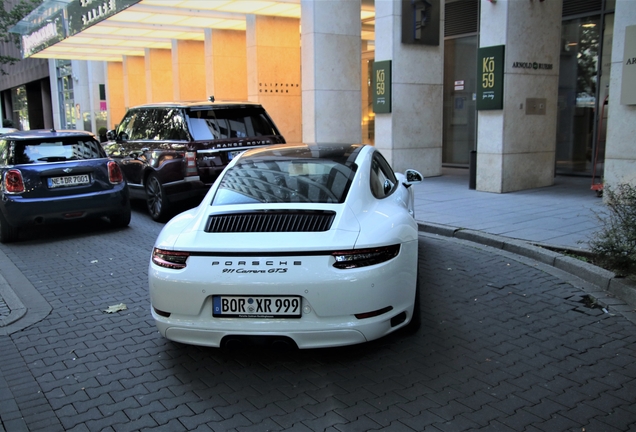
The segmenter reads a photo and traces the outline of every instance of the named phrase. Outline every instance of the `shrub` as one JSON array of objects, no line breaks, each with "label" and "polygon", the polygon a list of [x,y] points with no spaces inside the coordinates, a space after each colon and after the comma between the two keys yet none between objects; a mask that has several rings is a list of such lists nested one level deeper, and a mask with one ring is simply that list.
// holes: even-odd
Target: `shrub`
[{"label": "shrub", "polygon": [[618,275],[625,276],[634,275],[636,271],[636,188],[629,184],[619,184],[616,188],[604,187],[605,203],[609,211],[608,217],[600,218],[603,225],[601,230],[594,234],[589,244],[591,249],[600,265],[613,271]]}]

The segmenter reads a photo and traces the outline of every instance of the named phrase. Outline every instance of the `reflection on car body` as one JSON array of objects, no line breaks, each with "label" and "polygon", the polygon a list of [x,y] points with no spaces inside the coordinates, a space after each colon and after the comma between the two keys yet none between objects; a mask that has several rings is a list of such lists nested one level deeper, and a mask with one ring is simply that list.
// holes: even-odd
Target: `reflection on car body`
[{"label": "reflection on car body", "polygon": [[153,318],[162,336],[179,342],[217,347],[227,345],[245,337],[270,338],[275,341],[284,340],[301,348],[326,347],[360,343],[378,338],[404,327],[414,329],[420,324],[417,288],[417,225],[413,216],[413,192],[410,184],[423,180],[417,171],[407,170],[406,175],[395,173],[378,150],[371,146],[334,144],[308,145],[267,146],[246,151],[231,162],[198,207],[182,213],[166,224],[155,243],[149,267],[149,284]]}]

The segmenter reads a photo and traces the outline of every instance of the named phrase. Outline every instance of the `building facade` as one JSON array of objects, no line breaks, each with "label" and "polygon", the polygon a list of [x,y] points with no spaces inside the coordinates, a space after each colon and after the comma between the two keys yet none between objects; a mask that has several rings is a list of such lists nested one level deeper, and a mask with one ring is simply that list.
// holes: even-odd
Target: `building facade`
[{"label": "building facade", "polygon": [[[275,3],[230,1],[220,9],[210,2],[179,0],[166,5],[159,0],[116,0],[105,2],[71,0],[63,11],[49,1],[16,28],[29,48],[26,61],[48,62],[51,114],[55,126],[92,130],[114,127],[129,106],[156,101],[204,99],[213,94],[218,99],[259,101],[266,107],[289,142],[367,142],[379,147],[396,169],[416,168],[426,176],[440,175],[442,166],[471,167],[475,189],[499,193],[549,186],[557,174],[584,175],[599,183],[636,183],[635,104],[621,93],[634,85],[630,58],[636,22],[636,3],[630,0],[375,0],[306,0]],[[8,94],[26,83],[6,83],[1,78],[3,102],[8,100]],[[3,118],[9,118],[7,109],[3,103]]]}]

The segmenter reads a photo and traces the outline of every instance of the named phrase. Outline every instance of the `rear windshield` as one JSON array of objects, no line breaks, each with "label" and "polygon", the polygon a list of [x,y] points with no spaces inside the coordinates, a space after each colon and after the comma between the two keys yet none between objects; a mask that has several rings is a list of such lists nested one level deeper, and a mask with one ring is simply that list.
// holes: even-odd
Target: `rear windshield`
[{"label": "rear windshield", "polygon": [[190,127],[192,135],[195,140],[206,140],[236,138],[242,138],[264,136],[278,135],[278,132],[273,124],[266,115],[264,109],[259,107],[249,108],[244,107],[233,109],[199,110],[189,110]]},{"label": "rear windshield", "polygon": [[93,139],[81,137],[69,137],[65,138],[59,138],[47,139],[15,141],[11,144],[14,146],[14,160],[9,163],[14,164],[26,164],[35,163],[56,162],[70,160],[104,158],[106,155],[99,142]]},{"label": "rear windshield", "polygon": [[294,159],[290,160],[249,160],[235,165],[224,175],[211,205],[221,205],[263,203],[340,203],[344,202],[356,169],[356,164],[346,165],[334,160],[320,159]]}]

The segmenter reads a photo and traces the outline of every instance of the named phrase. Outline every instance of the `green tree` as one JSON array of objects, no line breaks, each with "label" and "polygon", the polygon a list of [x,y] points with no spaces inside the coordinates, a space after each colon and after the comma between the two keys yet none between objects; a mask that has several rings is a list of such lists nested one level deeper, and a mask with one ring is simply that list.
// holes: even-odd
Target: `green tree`
[{"label": "green tree", "polygon": [[[20,41],[18,35],[9,33],[9,29],[13,26],[34,9],[41,4],[43,0],[28,0],[8,1],[0,0],[0,42],[7,43],[12,43],[19,47]],[[20,59],[7,54],[6,52],[0,52],[0,71],[3,75],[7,73],[2,66],[6,65],[11,65]]]}]

